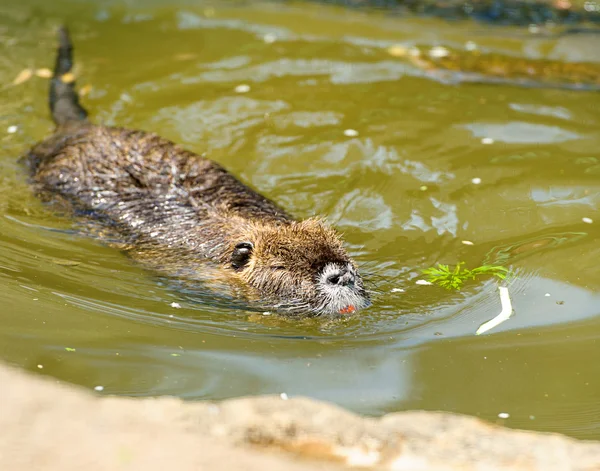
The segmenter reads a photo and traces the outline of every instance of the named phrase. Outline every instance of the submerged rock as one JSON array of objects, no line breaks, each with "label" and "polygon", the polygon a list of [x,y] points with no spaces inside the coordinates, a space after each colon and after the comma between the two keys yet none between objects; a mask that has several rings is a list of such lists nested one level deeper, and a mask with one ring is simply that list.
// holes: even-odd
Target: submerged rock
[{"label": "submerged rock", "polygon": [[572,0],[310,0],[320,3],[334,4],[352,8],[376,8],[396,14],[412,14],[450,19],[471,19],[485,23],[522,26],[551,24],[560,25],[597,25],[600,21],[600,9],[596,3],[590,1]]}]

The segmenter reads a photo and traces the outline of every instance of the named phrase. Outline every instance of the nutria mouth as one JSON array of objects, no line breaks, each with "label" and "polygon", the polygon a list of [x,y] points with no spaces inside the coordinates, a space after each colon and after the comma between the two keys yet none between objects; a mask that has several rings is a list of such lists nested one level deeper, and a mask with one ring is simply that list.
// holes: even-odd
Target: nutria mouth
[{"label": "nutria mouth", "polygon": [[86,111],[80,104],[72,74],[72,44],[65,28],[58,33],[60,41],[54,74],[50,87],[50,108],[57,127],[54,134],[34,147],[27,155],[32,182],[39,193],[58,196],[116,232],[124,242],[123,249],[129,256],[153,268],[169,273],[192,273],[210,261],[218,266],[218,278],[245,286],[248,298],[291,314],[334,315],[349,314],[368,306],[370,301],[355,264],[348,255],[335,231],[319,219],[295,220],[276,204],[239,181],[217,163],[187,150],[153,133],[95,125],[88,121]]}]

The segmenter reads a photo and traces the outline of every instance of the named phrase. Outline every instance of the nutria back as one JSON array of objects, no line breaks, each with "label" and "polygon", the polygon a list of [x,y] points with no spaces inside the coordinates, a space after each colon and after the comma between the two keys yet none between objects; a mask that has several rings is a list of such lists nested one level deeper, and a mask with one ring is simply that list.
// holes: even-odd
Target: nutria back
[{"label": "nutria back", "polygon": [[66,30],[61,28],[58,54],[50,91],[50,107],[57,126],[54,134],[34,147],[28,155],[32,183],[40,194],[57,196],[69,202],[76,209],[120,235],[128,255],[163,271],[192,274],[208,261],[218,267],[215,277],[244,285],[247,298],[290,313],[343,315],[367,306],[370,302],[355,264],[348,255],[336,232],[317,218],[298,222],[277,205],[241,182],[219,165],[153,133],[95,125],[88,121],[87,114],[79,102],[72,76],[72,46]]},{"label": "nutria back", "polygon": [[200,256],[210,257],[214,252],[213,244],[202,244],[188,233],[203,220],[202,237],[224,238],[233,228],[221,221],[225,215],[277,225],[291,222],[292,218],[274,203],[243,184],[215,162],[193,153],[153,133],[94,125],[83,122],[60,126],[55,134],[32,149],[28,157],[32,180],[39,191],[58,192],[77,207],[92,212],[91,216],[104,219],[133,241],[141,242],[145,238],[183,250],[201,251]]}]

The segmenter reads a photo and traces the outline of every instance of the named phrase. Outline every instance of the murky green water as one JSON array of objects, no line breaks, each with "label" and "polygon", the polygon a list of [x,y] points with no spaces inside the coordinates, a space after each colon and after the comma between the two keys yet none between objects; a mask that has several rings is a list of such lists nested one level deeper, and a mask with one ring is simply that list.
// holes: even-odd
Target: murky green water
[{"label": "murky green water", "polygon": [[[391,44],[463,47],[469,40],[488,50],[527,57],[600,62],[599,38],[587,36],[531,37],[522,29],[496,29],[478,24],[395,18],[318,6],[244,5],[229,9],[188,3],[156,2],[140,5],[56,0],[51,3],[40,1],[0,5],[0,94],[0,358],[34,371],[117,395],[173,395],[194,399],[283,392],[329,400],[363,413],[374,414],[418,408],[466,413],[520,428],[562,432],[576,437],[600,439],[600,247],[600,134],[600,97],[594,92],[441,82],[386,52]],[[203,151],[299,217],[322,214],[340,228],[375,294],[373,307],[355,318],[328,323],[257,318],[242,310],[210,307],[211,301],[176,289],[166,280],[137,268],[118,252],[80,235],[69,219],[53,213],[30,195],[24,173],[15,160],[33,143],[52,131],[46,107],[47,80],[35,77],[15,87],[9,84],[22,69],[52,66],[55,26],[64,18],[72,25],[81,85],[93,86],[84,101],[96,121],[154,130],[199,152]],[[487,261],[513,266],[518,276],[510,286],[516,316],[484,336],[473,335],[478,326],[501,311],[494,280],[471,283],[460,293],[415,284],[421,270],[439,262],[455,264],[461,260],[473,267]],[[251,87],[246,93],[235,92],[239,84]],[[346,129],[357,130],[358,136],[345,136]]]}]

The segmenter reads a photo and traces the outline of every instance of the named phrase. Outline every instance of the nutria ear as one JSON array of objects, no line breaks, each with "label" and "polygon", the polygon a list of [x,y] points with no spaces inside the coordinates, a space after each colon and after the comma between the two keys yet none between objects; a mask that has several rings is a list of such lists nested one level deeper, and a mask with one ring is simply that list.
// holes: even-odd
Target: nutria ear
[{"label": "nutria ear", "polygon": [[241,242],[236,245],[233,252],[231,256],[231,264],[233,268],[238,269],[243,268],[247,263],[249,259],[252,252],[253,246],[252,242]]}]

